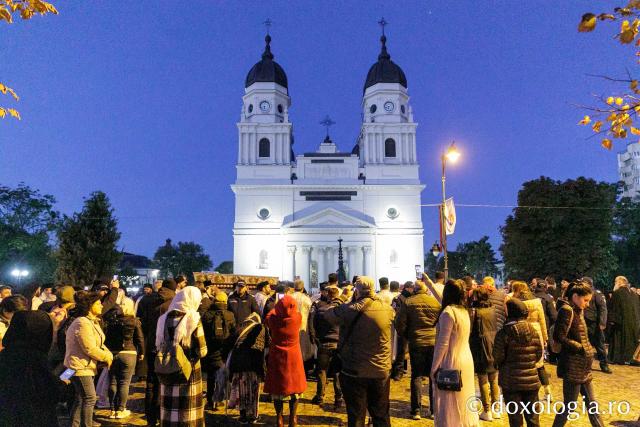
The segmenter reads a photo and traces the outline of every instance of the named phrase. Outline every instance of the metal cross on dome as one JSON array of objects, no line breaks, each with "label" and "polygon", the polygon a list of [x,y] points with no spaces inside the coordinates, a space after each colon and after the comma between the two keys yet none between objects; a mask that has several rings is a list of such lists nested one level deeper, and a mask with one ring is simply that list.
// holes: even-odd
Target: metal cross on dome
[{"label": "metal cross on dome", "polygon": [[324,126],[325,126],[326,130],[326,135],[328,138],[329,134],[329,130],[330,126],[334,125],[336,122],[331,119],[329,115],[326,115],[324,119],[319,123]]},{"label": "metal cross on dome", "polygon": [[383,16],[379,22],[378,20],[378,24],[381,26],[382,30],[382,34],[384,37],[385,33],[385,26],[389,24],[384,18]]},{"label": "metal cross on dome", "polygon": [[271,18],[267,18],[263,23],[263,25],[265,25],[267,31],[267,35],[269,35],[269,30],[273,23],[270,19]]}]

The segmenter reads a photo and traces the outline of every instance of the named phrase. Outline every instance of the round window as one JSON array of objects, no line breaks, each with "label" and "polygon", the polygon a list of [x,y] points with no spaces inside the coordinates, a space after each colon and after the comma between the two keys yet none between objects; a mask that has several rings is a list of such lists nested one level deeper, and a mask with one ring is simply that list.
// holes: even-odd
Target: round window
[{"label": "round window", "polygon": [[372,114],[376,112],[377,108],[378,107],[374,104],[370,106],[370,113]]},{"label": "round window", "polygon": [[283,113],[283,107],[280,103],[277,107],[278,112],[281,114]]},{"label": "round window", "polygon": [[392,219],[394,219],[398,217],[399,215],[399,213],[397,209],[392,207],[387,209],[387,216]]},{"label": "round window", "polygon": [[265,208],[261,208],[258,213],[258,217],[263,220],[265,220],[270,217],[270,213],[269,209]]},{"label": "round window", "polygon": [[248,107],[248,112],[251,113],[253,112],[253,106],[251,103]]}]

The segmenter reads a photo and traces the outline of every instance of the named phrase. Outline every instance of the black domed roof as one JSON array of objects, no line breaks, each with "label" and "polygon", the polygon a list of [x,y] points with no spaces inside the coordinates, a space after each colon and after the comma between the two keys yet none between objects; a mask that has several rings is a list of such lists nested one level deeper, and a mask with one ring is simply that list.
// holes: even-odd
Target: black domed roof
[{"label": "black domed roof", "polygon": [[407,89],[407,82],[406,77],[402,69],[390,59],[390,56],[386,48],[386,36],[382,34],[381,39],[382,47],[376,63],[372,65],[367,75],[367,78],[364,87],[365,92],[367,88],[379,83],[398,83]]},{"label": "black domed roof", "polygon": [[245,88],[257,82],[274,82],[288,89],[287,77],[282,67],[273,60],[274,56],[271,51],[270,46],[271,37],[267,34],[265,38],[266,44],[264,53],[262,55],[262,60],[256,63],[251,69],[247,75],[245,82]]}]

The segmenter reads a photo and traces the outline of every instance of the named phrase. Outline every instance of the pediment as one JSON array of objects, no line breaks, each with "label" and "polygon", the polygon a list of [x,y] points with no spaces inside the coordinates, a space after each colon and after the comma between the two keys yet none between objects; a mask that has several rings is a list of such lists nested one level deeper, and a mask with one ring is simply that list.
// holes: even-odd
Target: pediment
[{"label": "pediment", "polygon": [[343,205],[333,203],[329,205],[321,204],[304,209],[286,217],[283,222],[283,227],[292,228],[369,228],[375,227],[375,220],[371,217],[361,212],[355,211]]}]

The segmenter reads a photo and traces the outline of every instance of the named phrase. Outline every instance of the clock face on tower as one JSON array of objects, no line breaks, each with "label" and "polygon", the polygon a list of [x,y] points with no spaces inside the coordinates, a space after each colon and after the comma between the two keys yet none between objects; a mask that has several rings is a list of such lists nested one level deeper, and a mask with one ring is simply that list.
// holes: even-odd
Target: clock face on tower
[{"label": "clock face on tower", "polygon": [[261,101],[259,105],[260,109],[262,112],[266,112],[269,111],[271,106],[269,102],[267,101]]},{"label": "clock face on tower", "polygon": [[384,108],[386,112],[391,112],[394,110],[394,106],[393,102],[389,101],[388,101],[384,103]]}]

